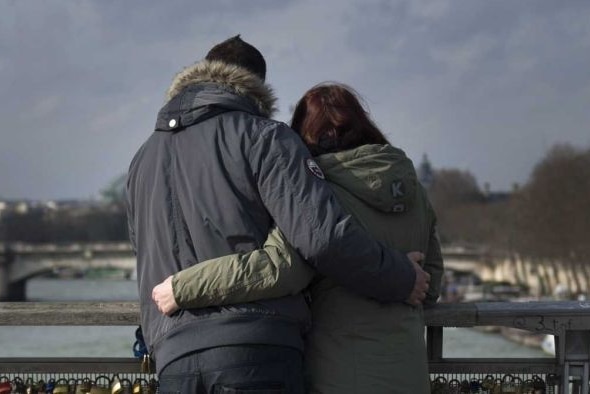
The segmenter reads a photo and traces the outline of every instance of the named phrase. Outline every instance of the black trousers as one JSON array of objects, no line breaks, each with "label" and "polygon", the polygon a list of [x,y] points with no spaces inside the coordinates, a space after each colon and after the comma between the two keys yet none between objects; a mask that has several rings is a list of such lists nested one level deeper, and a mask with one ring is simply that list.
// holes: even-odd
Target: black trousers
[{"label": "black trousers", "polygon": [[277,346],[255,345],[241,345],[212,348],[188,354],[172,362],[161,371],[159,378],[159,393],[169,393],[228,394],[304,394],[303,363],[302,353],[295,349]]}]

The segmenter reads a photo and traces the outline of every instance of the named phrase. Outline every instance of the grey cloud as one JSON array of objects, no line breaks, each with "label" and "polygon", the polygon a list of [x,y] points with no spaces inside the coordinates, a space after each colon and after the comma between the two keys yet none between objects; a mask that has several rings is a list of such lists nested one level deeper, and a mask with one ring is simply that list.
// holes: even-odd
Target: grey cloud
[{"label": "grey cloud", "polygon": [[125,171],[134,152],[153,128],[156,113],[163,100],[167,84],[180,68],[200,59],[211,44],[237,33],[231,22],[238,17],[247,18],[261,10],[279,10],[290,2],[259,1],[255,5],[229,1],[212,2],[206,6],[196,6],[193,1],[146,2],[133,0],[124,3],[95,1],[15,2],[0,2],[0,89],[3,93],[0,104],[0,116],[3,120],[0,149],[0,197],[58,198],[94,196],[109,180]]},{"label": "grey cloud", "polygon": [[[478,179],[500,188],[525,178],[532,165],[558,137],[579,144],[590,144],[587,134],[579,129],[590,122],[584,103],[590,100],[590,80],[586,69],[590,61],[589,3],[585,0],[560,2],[546,0],[502,1],[386,1],[358,0],[336,1],[213,1],[204,6],[189,0],[151,1],[57,1],[47,2],[0,2],[0,116],[2,120],[0,153],[0,196],[44,198],[87,196],[97,193],[110,179],[125,171],[132,155],[152,129],[155,116],[174,73],[203,56],[210,45],[239,32],[263,51],[269,64],[269,80],[277,89],[285,120],[289,108],[311,84],[325,80],[343,80],[364,94],[376,121],[415,159],[427,151],[436,166],[471,168]],[[505,153],[510,159],[498,160]]]},{"label": "grey cloud", "polygon": [[473,171],[480,181],[490,181],[493,187],[508,188],[513,181],[523,182],[534,164],[554,142],[565,141],[581,145],[590,144],[590,137],[579,129],[590,120],[590,116],[579,109],[582,103],[590,100],[590,76],[586,70],[590,60],[588,25],[590,4],[582,1],[564,3],[545,1],[493,2],[453,1],[439,9],[420,12],[416,8],[432,2],[394,2],[382,2],[371,9],[359,4],[351,15],[363,15],[357,24],[351,26],[348,36],[352,51],[364,60],[361,74],[352,82],[369,96],[373,114],[395,142],[408,149],[413,157],[419,158],[423,152],[429,153],[435,165],[464,167]]}]

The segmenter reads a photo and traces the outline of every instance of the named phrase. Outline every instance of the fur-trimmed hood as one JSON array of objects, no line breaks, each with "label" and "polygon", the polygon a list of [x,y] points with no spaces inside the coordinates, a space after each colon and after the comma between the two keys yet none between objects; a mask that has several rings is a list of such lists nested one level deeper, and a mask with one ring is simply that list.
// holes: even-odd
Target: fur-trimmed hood
[{"label": "fur-trimmed hood", "polygon": [[175,76],[166,94],[166,97],[168,101],[179,93],[188,86],[193,84],[209,82],[218,84],[240,96],[247,97],[254,101],[257,108],[263,116],[272,117],[276,111],[275,105],[277,100],[271,87],[254,74],[245,69],[238,66],[216,61],[203,60],[185,68]]}]

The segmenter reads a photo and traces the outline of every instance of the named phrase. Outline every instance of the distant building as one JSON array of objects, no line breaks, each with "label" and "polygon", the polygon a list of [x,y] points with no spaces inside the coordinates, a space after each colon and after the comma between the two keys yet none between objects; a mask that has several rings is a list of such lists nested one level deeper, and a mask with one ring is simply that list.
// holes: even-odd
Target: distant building
[{"label": "distant building", "polygon": [[514,188],[513,192],[509,192],[505,191],[491,191],[490,185],[487,181],[484,185],[484,189],[483,193],[484,197],[486,203],[498,203],[506,201],[512,196],[512,194],[518,190],[517,188]]},{"label": "distant building", "polygon": [[10,213],[24,215],[33,211],[50,212],[77,212],[84,213],[90,210],[103,210],[107,208],[108,204],[99,201],[91,200],[77,200],[73,199],[67,200],[48,200],[44,201],[40,200],[29,200],[25,199],[21,200],[16,199],[12,200],[0,200],[0,215]]},{"label": "distant building", "polygon": [[417,173],[418,179],[424,188],[428,190],[432,186],[434,182],[434,171],[426,153],[424,153],[423,156],[422,161],[417,169]]}]

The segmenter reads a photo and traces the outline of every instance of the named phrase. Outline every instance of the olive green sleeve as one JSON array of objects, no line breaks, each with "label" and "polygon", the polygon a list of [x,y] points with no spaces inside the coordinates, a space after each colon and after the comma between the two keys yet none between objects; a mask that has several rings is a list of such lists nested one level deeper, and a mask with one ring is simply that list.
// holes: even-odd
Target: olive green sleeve
[{"label": "olive green sleeve", "polygon": [[181,308],[193,308],[249,302],[264,299],[276,298],[299,293],[308,286],[314,276],[315,272],[297,253],[287,242],[279,229],[273,228],[262,248],[251,252],[229,255],[205,261],[179,272],[173,276],[172,283],[175,300]]}]

